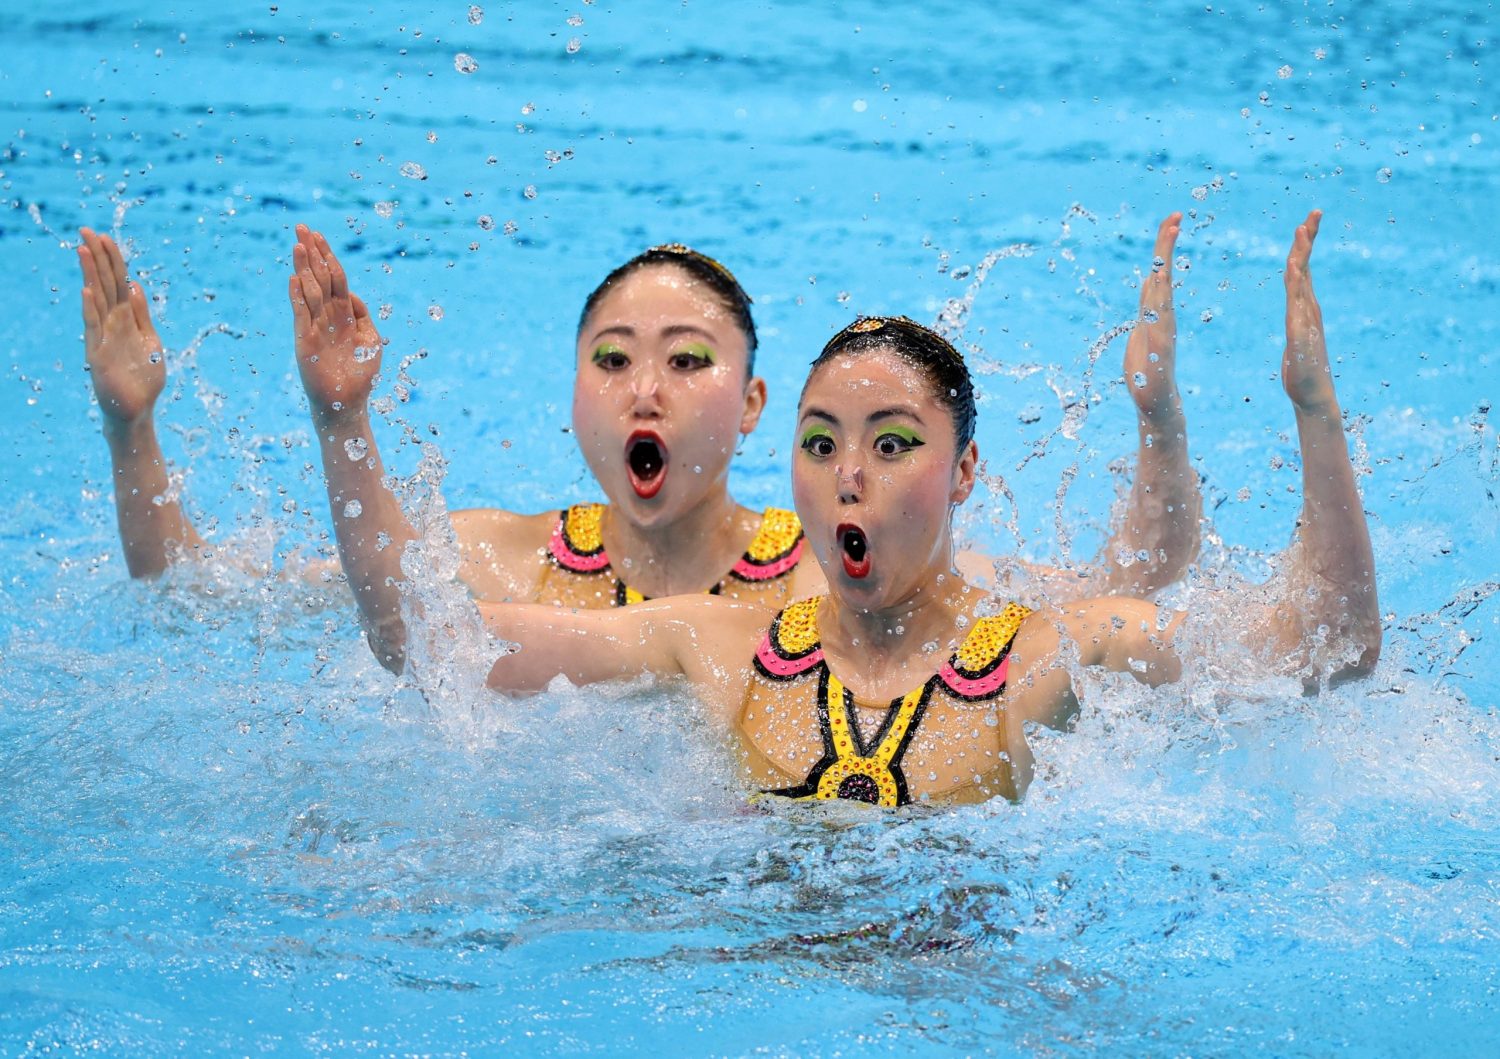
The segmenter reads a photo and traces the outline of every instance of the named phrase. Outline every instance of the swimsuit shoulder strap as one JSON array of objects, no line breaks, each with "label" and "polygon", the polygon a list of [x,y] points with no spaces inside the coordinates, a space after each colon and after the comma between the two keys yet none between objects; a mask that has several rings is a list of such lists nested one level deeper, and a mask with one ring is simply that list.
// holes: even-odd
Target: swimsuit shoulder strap
[{"label": "swimsuit shoulder strap", "polygon": [[731,575],[745,581],[764,581],[783,576],[794,568],[802,556],[805,540],[801,523],[794,511],[768,507],[763,514],[761,523],[747,550],[731,570]]},{"label": "swimsuit shoulder strap", "polygon": [[938,673],[949,692],[965,700],[991,699],[1003,690],[1007,678],[1010,647],[1022,624],[1031,611],[1022,605],[1011,602],[997,615],[978,619],[951,659]]},{"label": "swimsuit shoulder strap", "polygon": [[563,568],[576,573],[594,573],[608,568],[611,562],[605,551],[602,538],[602,520],[606,507],[598,503],[586,503],[572,506],[560,513],[549,543],[549,553],[554,561]]},{"label": "swimsuit shoulder strap", "polygon": [[819,596],[796,602],[783,609],[776,617],[762,638],[755,657],[756,670],[763,676],[772,680],[787,680],[802,675],[824,661],[817,627],[816,616],[823,597]]}]

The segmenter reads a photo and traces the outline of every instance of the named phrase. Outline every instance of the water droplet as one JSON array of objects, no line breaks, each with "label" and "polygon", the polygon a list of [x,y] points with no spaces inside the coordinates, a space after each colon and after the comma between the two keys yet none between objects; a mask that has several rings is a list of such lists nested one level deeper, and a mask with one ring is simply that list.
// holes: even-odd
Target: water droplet
[{"label": "water droplet", "polygon": [[1377,180],[1383,184],[1389,183],[1393,177],[1393,170],[1389,167],[1382,167],[1377,174]]},{"label": "water droplet", "polygon": [[471,5],[468,10],[467,18],[470,25],[479,25],[483,21],[484,15],[482,7],[475,5]]},{"label": "water droplet", "polygon": [[378,313],[379,319],[386,320],[391,317],[393,310],[393,306],[387,303],[379,306]]},{"label": "water droplet", "polygon": [[444,315],[444,311],[440,305],[432,304],[427,308],[427,313],[430,318],[435,321],[439,321],[443,319]]},{"label": "water droplet", "polygon": [[847,304],[851,297],[850,293],[846,291],[840,291],[836,296],[837,301],[841,304]]},{"label": "water droplet", "polygon": [[391,218],[397,203],[393,201],[379,201],[374,204],[374,208],[377,215],[383,218]]},{"label": "water droplet", "polygon": [[478,219],[478,224],[481,229],[487,231],[493,230],[495,224],[493,216],[487,215],[481,215]]},{"label": "water droplet", "polygon": [[577,14],[572,14],[566,20],[568,25],[576,28],[584,24],[584,20],[582,16]]},{"label": "water droplet", "polygon": [[348,459],[356,462],[365,458],[368,454],[368,444],[363,438],[356,437],[345,440],[344,447]]},{"label": "water droplet", "polygon": [[163,358],[161,351],[155,350],[149,354],[148,359],[151,364],[160,364]]},{"label": "water droplet", "polygon": [[1200,185],[1192,189],[1190,194],[1196,201],[1204,201],[1208,197],[1210,190],[1209,185]]},{"label": "water droplet", "polygon": [[382,530],[377,532],[376,543],[376,547],[377,551],[382,551],[391,544],[392,539],[388,533]]},{"label": "water droplet", "polygon": [[409,161],[402,164],[399,171],[401,175],[410,179],[419,180],[427,180],[427,174],[424,168],[419,164],[413,161]]},{"label": "water droplet", "polygon": [[1175,260],[1174,264],[1177,271],[1184,272],[1191,270],[1191,260],[1185,256],[1178,256]]},{"label": "water droplet", "polygon": [[950,275],[953,280],[962,280],[966,279],[971,275],[972,271],[969,266],[962,266],[952,270]]},{"label": "water droplet", "polygon": [[1200,317],[1201,322],[1206,323],[1211,322],[1214,317],[1213,311],[1205,309],[1201,314]]},{"label": "water droplet", "polygon": [[512,236],[516,234],[518,230],[518,226],[514,220],[508,220],[503,227],[503,233],[508,236]]},{"label": "water droplet", "polygon": [[454,55],[454,68],[458,73],[466,75],[471,74],[477,71],[478,67],[477,61],[470,55],[466,53],[461,52]]},{"label": "water droplet", "polygon": [[1147,384],[1147,378],[1143,372],[1135,372],[1132,377],[1132,381],[1137,388],[1144,388]]},{"label": "water droplet", "polygon": [[1257,97],[1260,104],[1263,106],[1269,107],[1271,104],[1270,96],[1268,92],[1262,90]]},{"label": "water droplet", "polygon": [[1158,272],[1164,268],[1167,263],[1165,259],[1159,256],[1154,256],[1152,263],[1152,272]]},{"label": "water droplet", "polygon": [[1277,71],[1277,76],[1281,79],[1288,79],[1292,77],[1294,72],[1292,66],[1287,64],[1280,67]]},{"label": "water droplet", "polygon": [[354,518],[359,517],[362,513],[362,504],[358,499],[348,501],[343,508],[343,516],[347,518]]},{"label": "water droplet", "polygon": [[1040,405],[1034,402],[1023,406],[1018,413],[1018,418],[1021,423],[1026,424],[1032,424],[1038,422],[1042,417],[1042,413]]},{"label": "water droplet", "polygon": [[523,190],[523,196],[529,200],[534,200],[537,196],[538,193],[535,185],[526,185]]},{"label": "water droplet", "polygon": [[568,54],[575,54],[581,49],[582,43],[579,38],[575,37],[567,41],[566,50]]},{"label": "water droplet", "polygon": [[1143,321],[1149,324],[1157,322],[1160,318],[1159,314],[1154,309],[1146,308],[1141,313]]},{"label": "water droplet", "polygon": [[356,363],[366,363],[376,357],[379,352],[379,348],[377,344],[376,346],[356,346],[353,352],[353,358]]},{"label": "water droplet", "polygon": [[535,104],[531,102],[527,102],[521,109],[521,114],[524,116],[528,116],[535,112],[536,108]]},{"label": "water droplet", "polygon": [[433,130],[429,130],[426,134],[426,138],[427,142],[432,143],[438,142],[438,134]]}]

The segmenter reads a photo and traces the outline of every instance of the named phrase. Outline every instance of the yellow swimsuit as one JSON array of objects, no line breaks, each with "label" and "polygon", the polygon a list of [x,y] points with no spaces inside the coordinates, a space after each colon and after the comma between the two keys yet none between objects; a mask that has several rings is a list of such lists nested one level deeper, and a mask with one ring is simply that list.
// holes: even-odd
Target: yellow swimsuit
[{"label": "yellow swimsuit", "polygon": [[[535,601],[585,609],[601,609],[640,602],[648,598],[616,576],[602,541],[602,520],[607,506],[598,503],[576,505],[560,513],[543,561],[544,565]],[[804,554],[805,539],[795,512],[768,507],[748,549],[720,581],[708,590],[712,594],[775,608],[784,604],[790,588],[791,574]]]},{"label": "yellow swimsuit", "polygon": [[758,648],[744,706],[767,710],[770,703],[781,716],[803,716],[816,711],[824,753],[801,784],[764,792],[797,799],[854,800],[891,808],[911,802],[900,763],[928,707],[938,698],[975,702],[997,699],[1005,690],[1011,644],[1029,610],[1011,602],[999,615],[977,619],[957,651],[943,667],[919,687],[892,702],[878,731],[868,742],[860,734],[853,697],[825,662],[815,622],[821,597],[790,604],[776,617]]}]

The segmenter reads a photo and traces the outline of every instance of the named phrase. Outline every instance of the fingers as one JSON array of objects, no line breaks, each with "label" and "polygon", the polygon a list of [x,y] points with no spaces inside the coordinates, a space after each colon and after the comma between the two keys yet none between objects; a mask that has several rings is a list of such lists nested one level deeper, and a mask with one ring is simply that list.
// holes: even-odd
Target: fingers
[{"label": "fingers", "polygon": [[303,286],[299,276],[295,275],[289,278],[289,296],[293,311],[295,331],[299,336],[311,333],[312,328],[311,317],[307,303],[303,293]]},{"label": "fingers", "polygon": [[304,242],[299,241],[293,250],[294,267],[296,274],[292,279],[297,285],[304,306],[310,320],[321,317],[324,303],[323,290],[312,269],[308,249]]},{"label": "fingers", "polygon": [[1147,310],[1159,314],[1172,312],[1172,288],[1171,279],[1176,241],[1180,232],[1182,212],[1175,212],[1164,218],[1159,227],[1153,251],[1154,255],[1151,272],[1141,287],[1141,305],[1143,318]]},{"label": "fingers", "polygon": [[1297,227],[1292,246],[1288,256],[1285,277],[1289,286],[1294,282],[1299,282],[1306,277],[1313,245],[1319,230],[1323,211],[1315,210],[1310,211],[1303,223]]},{"label": "fingers", "polygon": [[350,299],[352,304],[354,321],[357,322],[370,319],[370,315],[366,305],[359,296],[351,294]]},{"label": "fingers", "polygon": [[155,339],[155,331],[152,323],[146,298],[143,289],[137,284],[129,284],[129,303],[137,326],[141,333]]},{"label": "fingers", "polygon": [[113,304],[122,304],[129,300],[129,281],[123,256],[116,243],[108,235],[101,235],[96,238],[105,255],[109,277],[113,279]]},{"label": "fingers", "polygon": [[81,292],[82,312],[85,325],[85,335],[86,357],[97,346],[101,321],[93,294],[86,286]]},{"label": "fingers", "polygon": [[114,285],[107,254],[97,233],[84,227],[80,232],[85,244],[79,248],[80,262],[85,277],[85,286],[93,292],[101,318],[108,312],[113,302]]},{"label": "fingers", "polygon": [[76,249],[84,282],[82,291],[84,315],[86,325],[96,328],[100,325],[108,307],[102,287],[94,254],[88,240],[94,237],[92,232],[86,228],[80,230],[85,243]]},{"label": "fingers", "polygon": [[323,300],[328,300],[331,294],[331,282],[328,266],[319,245],[322,240],[321,235],[308,229],[304,226],[298,226],[299,243],[304,250],[308,271],[316,282]]},{"label": "fingers", "polygon": [[333,299],[340,299],[347,297],[349,293],[346,275],[324,236],[316,231],[314,235],[319,255],[325,263],[329,281],[329,290]]},{"label": "fingers", "polygon": [[1181,212],[1174,212],[1164,219],[1159,227],[1154,251],[1155,257],[1164,263],[1159,267],[1154,267],[1153,271],[1170,271],[1176,240],[1180,231],[1180,226],[1183,215]]}]

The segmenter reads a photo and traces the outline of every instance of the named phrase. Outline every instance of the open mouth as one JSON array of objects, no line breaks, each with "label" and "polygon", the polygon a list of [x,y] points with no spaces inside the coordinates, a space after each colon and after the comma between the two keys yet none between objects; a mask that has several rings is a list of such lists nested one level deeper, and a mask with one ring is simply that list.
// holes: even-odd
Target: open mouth
[{"label": "open mouth", "polygon": [[836,531],[841,552],[844,571],[851,578],[862,579],[869,575],[871,565],[868,550],[868,542],[862,530],[857,526],[850,524],[841,524]]},{"label": "open mouth", "polygon": [[658,435],[649,432],[637,432],[630,435],[626,445],[626,460],[631,486],[639,497],[647,499],[655,496],[665,482],[668,452]]}]

